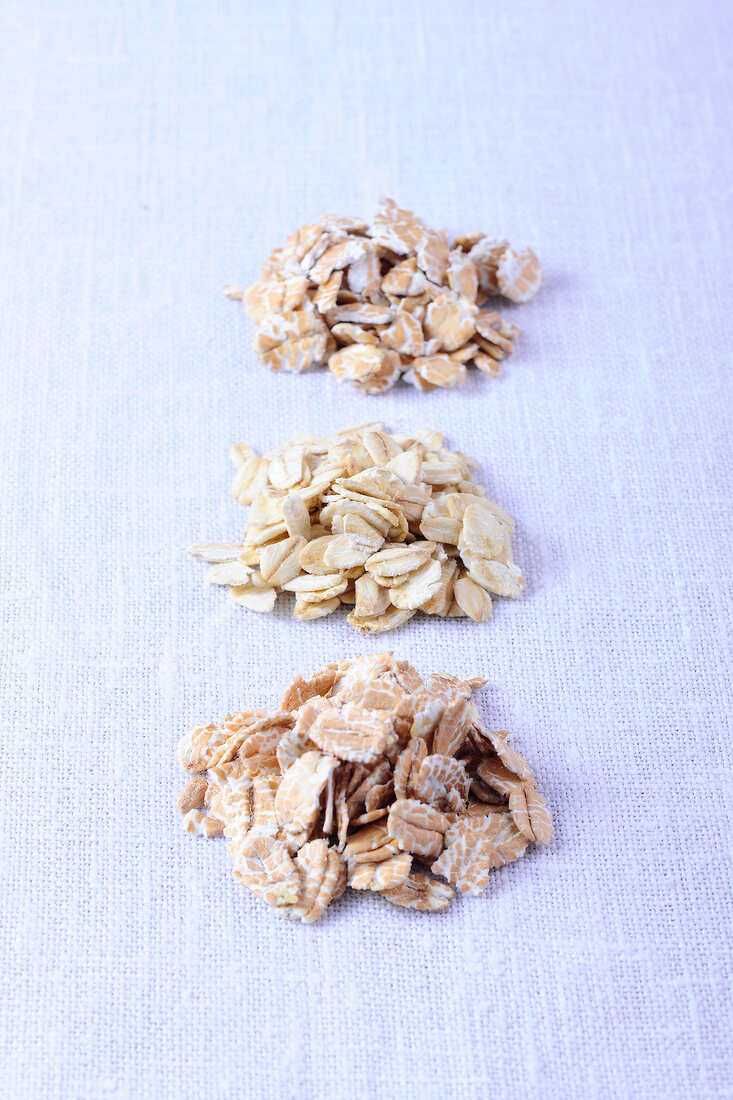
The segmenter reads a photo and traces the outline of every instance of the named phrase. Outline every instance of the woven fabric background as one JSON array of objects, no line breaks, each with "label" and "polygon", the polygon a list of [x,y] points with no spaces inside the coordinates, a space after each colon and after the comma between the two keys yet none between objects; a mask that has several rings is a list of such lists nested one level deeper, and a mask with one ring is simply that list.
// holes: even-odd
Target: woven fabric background
[{"label": "woven fabric background", "polygon": [[[0,458],[2,628],[0,930],[0,1050],[4,1095],[19,1098],[445,1098],[733,1097],[731,1066],[731,463],[731,16],[725,0],[502,2],[245,2],[7,0],[2,9]],[[185,728],[249,704],[274,704],[289,677],[338,657],[391,647],[423,670],[486,674],[491,684],[480,702],[488,723],[511,729],[549,799],[558,830],[553,845],[494,875],[487,893],[431,918],[353,894],[313,928],[280,921],[232,881],[224,844],[185,837],[172,809],[180,783],[172,748]],[[245,514],[229,497],[228,445],[241,439],[267,450],[301,429],[325,430],[379,417],[395,430],[439,426],[451,444],[477,457],[491,494],[518,518],[517,557],[529,578],[526,599],[497,603],[489,624],[418,619],[390,637],[359,638],[339,615],[306,626],[284,608],[268,618],[245,613],[203,582],[203,567],[185,558],[188,543],[241,535]],[[254,361],[250,324],[219,288],[252,279],[266,253],[298,225],[331,210],[372,215],[381,192],[454,232],[481,228],[537,248],[547,281],[536,302],[504,311],[524,329],[518,351],[498,382],[475,375],[462,390],[421,395],[406,387],[379,399],[358,396],[323,374],[274,377]]]}]

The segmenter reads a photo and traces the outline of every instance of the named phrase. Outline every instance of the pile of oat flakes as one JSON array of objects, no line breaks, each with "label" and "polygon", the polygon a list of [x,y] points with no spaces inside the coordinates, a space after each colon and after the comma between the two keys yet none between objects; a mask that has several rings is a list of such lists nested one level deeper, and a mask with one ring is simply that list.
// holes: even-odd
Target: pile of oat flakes
[{"label": "pile of oat flakes", "polygon": [[454,886],[467,894],[477,894],[486,886],[490,871],[521,857],[530,843],[548,844],[553,831],[549,815],[526,761],[509,745],[506,733],[485,729],[471,694],[485,681],[430,674],[424,682],[412,666],[386,652],[326,666],[306,681],[298,676],[287,689],[278,710],[249,710],[228,716],[221,723],[193,729],[178,743],[177,760],[192,776],[178,799],[186,830],[208,836],[225,833],[236,879],[283,915],[310,924],[347,888],[376,892],[394,904],[418,910],[442,910],[452,901]]},{"label": "pile of oat flakes", "polygon": [[462,384],[469,365],[490,376],[498,374],[500,361],[512,353],[519,329],[486,306],[487,299],[499,294],[514,302],[527,302],[539,289],[542,279],[539,262],[531,249],[514,250],[506,241],[475,232],[451,242],[446,232],[429,229],[419,218],[386,199],[371,226],[359,219],[332,215],[300,228],[272,253],[263,268],[261,280],[246,290],[225,288],[229,297],[243,300],[248,314],[258,326],[254,351],[271,370],[301,372],[324,363],[339,381],[350,380],[362,392],[378,395],[392,386],[401,377],[422,391]]},{"label": "pile of oat flakes", "polygon": [[[210,837],[225,835],[236,878],[284,916],[309,924],[347,889],[378,893],[392,904],[415,910],[442,911],[459,891],[477,895],[487,884],[490,871],[520,858],[531,843],[547,844],[553,835],[550,816],[527,763],[509,743],[508,733],[486,729],[472,696],[486,681],[433,674],[423,680],[410,663],[385,652],[327,665],[308,680],[296,676],[277,709],[249,709],[190,731],[178,744],[176,760],[191,775],[177,802],[187,832]],[[250,509],[242,542],[191,546],[189,554],[210,563],[206,581],[226,587],[235,603],[254,611],[271,612],[280,593],[295,595],[294,616],[301,621],[320,619],[346,605],[350,627],[366,635],[398,628],[419,612],[438,617],[489,618],[493,596],[520,596],[525,581],[512,555],[513,519],[472,480],[476,463],[431,429],[392,435],[377,421],[323,436],[303,432],[265,456],[243,443],[231,448],[237,470],[231,494]],[[512,351],[519,330],[486,306],[491,295],[525,303],[538,291],[543,277],[535,254],[477,233],[453,241],[386,199],[372,224],[333,215],[301,228],[268,258],[260,281],[245,291],[229,289],[259,326],[254,348],[272,370],[302,371],[321,364],[368,395],[382,393],[401,378],[423,391],[463,383],[469,365],[491,376]]]},{"label": "pile of oat flakes", "polygon": [[343,605],[349,605],[348,625],[362,633],[379,633],[400,626],[419,611],[436,616],[467,616],[480,623],[490,615],[493,595],[516,597],[523,591],[523,576],[512,558],[513,520],[472,481],[473,459],[446,448],[440,432],[428,431],[392,436],[376,421],[322,439],[304,432],[273,453],[260,457],[251,447],[241,444],[232,449],[238,468],[233,487],[234,498],[251,506],[243,543],[207,544],[190,547],[189,554],[212,563],[206,579],[213,584],[225,585],[236,602],[254,611],[272,611],[279,592],[295,594],[294,617],[310,621],[330,614]]}]

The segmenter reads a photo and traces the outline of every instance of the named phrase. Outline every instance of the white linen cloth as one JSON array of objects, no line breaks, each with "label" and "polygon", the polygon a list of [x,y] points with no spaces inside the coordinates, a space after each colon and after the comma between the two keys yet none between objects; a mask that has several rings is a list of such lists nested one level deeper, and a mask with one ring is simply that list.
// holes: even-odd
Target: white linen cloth
[{"label": "white linen cloth", "polygon": [[[730,501],[730,19],[724,2],[559,2],[185,3],[8,2],[2,10],[2,318],[0,430],[3,566],[0,1061],[4,1094],[16,1098],[238,1098],[731,1097],[730,989]],[[340,656],[392,647],[420,668],[489,676],[481,706],[489,725],[510,728],[548,798],[558,829],[553,845],[494,875],[487,893],[430,918],[353,893],[314,928],[283,922],[233,882],[224,843],[184,836],[172,807],[181,782],[172,751],[184,729],[249,704],[275,704],[287,679]],[[228,445],[241,439],[267,450],[303,428],[323,431],[376,417],[395,430],[432,426],[481,463],[482,481],[518,521],[517,558],[529,578],[526,599],[497,604],[488,624],[418,618],[393,635],[366,640],[349,631],[342,614],[310,624],[242,612],[182,552],[189,543],[241,535],[245,514],[229,497]],[[536,302],[503,311],[524,333],[499,382],[474,374],[462,390],[421,395],[404,386],[381,398],[362,397],[323,374],[274,377],[254,360],[249,321],[219,293],[223,283],[251,281],[265,255],[298,225],[331,210],[372,216],[380,192],[454,232],[482,229],[536,247],[547,281]]]}]

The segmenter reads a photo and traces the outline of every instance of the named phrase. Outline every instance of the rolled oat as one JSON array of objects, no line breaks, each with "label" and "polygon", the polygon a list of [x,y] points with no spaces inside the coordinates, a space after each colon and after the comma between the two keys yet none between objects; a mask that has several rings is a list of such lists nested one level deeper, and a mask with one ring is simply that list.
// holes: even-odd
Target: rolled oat
[{"label": "rolled oat", "polygon": [[238,468],[232,491],[233,497],[251,505],[243,543],[202,544],[190,548],[189,555],[212,563],[205,577],[210,584],[228,586],[232,600],[255,612],[272,612],[279,593],[292,593],[296,598],[294,614],[301,622],[325,617],[344,605],[351,608],[347,621],[359,633],[378,633],[401,626],[419,612],[440,616],[467,616],[480,623],[490,616],[493,595],[516,597],[523,591],[523,574],[512,558],[513,520],[471,479],[475,463],[464,454],[446,449],[441,434],[428,430],[408,435],[390,435],[381,423],[371,423],[321,438],[303,432],[283,447],[261,458],[245,444],[231,449]]},{"label": "rolled oat", "polygon": [[339,381],[351,381],[362,393],[381,394],[401,377],[422,391],[457,386],[465,380],[469,365],[492,377],[499,372],[499,362],[512,353],[519,329],[483,306],[489,297],[499,294],[514,302],[527,302],[543,282],[539,261],[531,249],[515,250],[506,241],[477,234],[459,237],[451,243],[445,231],[433,231],[411,212],[399,209],[391,199],[385,199],[371,227],[359,220],[328,216],[295,232],[265,263],[260,280],[246,290],[224,289],[228,297],[241,300],[258,329],[254,346],[259,357],[271,370],[299,372],[324,364]]},{"label": "rolled oat", "polygon": [[530,843],[548,844],[552,835],[551,819],[526,762],[507,742],[505,733],[485,729],[472,696],[484,680],[431,675],[424,681],[410,664],[383,653],[329,665],[306,680],[298,676],[287,688],[279,711],[250,710],[227,716],[220,724],[194,728],[178,743],[177,760],[191,775],[177,802],[187,832],[208,837],[225,834],[236,878],[281,914],[304,923],[313,923],[346,888],[374,892],[396,905],[426,911],[443,910],[455,896],[452,887],[470,895],[482,891],[492,870],[521,857]]}]

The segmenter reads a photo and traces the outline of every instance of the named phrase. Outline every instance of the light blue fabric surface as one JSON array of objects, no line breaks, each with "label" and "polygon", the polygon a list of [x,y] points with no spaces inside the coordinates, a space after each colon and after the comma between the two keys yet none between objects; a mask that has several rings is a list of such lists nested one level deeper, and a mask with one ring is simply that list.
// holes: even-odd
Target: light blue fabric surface
[{"label": "light blue fabric surface", "polygon": [[[727,3],[477,2],[330,3],[7,2],[1,16],[0,430],[2,589],[0,936],[0,1062],[4,1095],[20,1098],[383,1098],[731,1097],[730,695],[731,21]],[[512,728],[557,818],[556,842],[496,875],[484,898],[463,900],[435,919],[394,910],[378,898],[353,896],[313,929],[282,923],[232,881],[224,844],[185,837],[171,808],[180,783],[171,752],[184,728],[250,704],[273,704],[293,672],[387,644],[426,671],[484,672],[492,685],[481,703],[488,723]],[[487,625],[417,619],[389,638],[360,639],[339,615],[313,624],[247,615],[202,582],[202,570],[181,552],[190,542],[238,537],[245,515],[229,497],[228,445],[241,439],[267,450],[303,427],[324,430],[377,417],[394,429],[440,427],[451,445],[476,456],[493,495],[518,518],[517,556],[529,580],[526,600],[501,604]],[[498,382],[475,375],[461,391],[362,398],[323,375],[270,376],[250,352],[251,326],[219,288],[253,279],[264,256],[298,225],[330,210],[371,215],[382,191],[454,232],[480,228],[537,248],[548,279],[535,303],[505,311],[524,328],[517,354]]]}]

